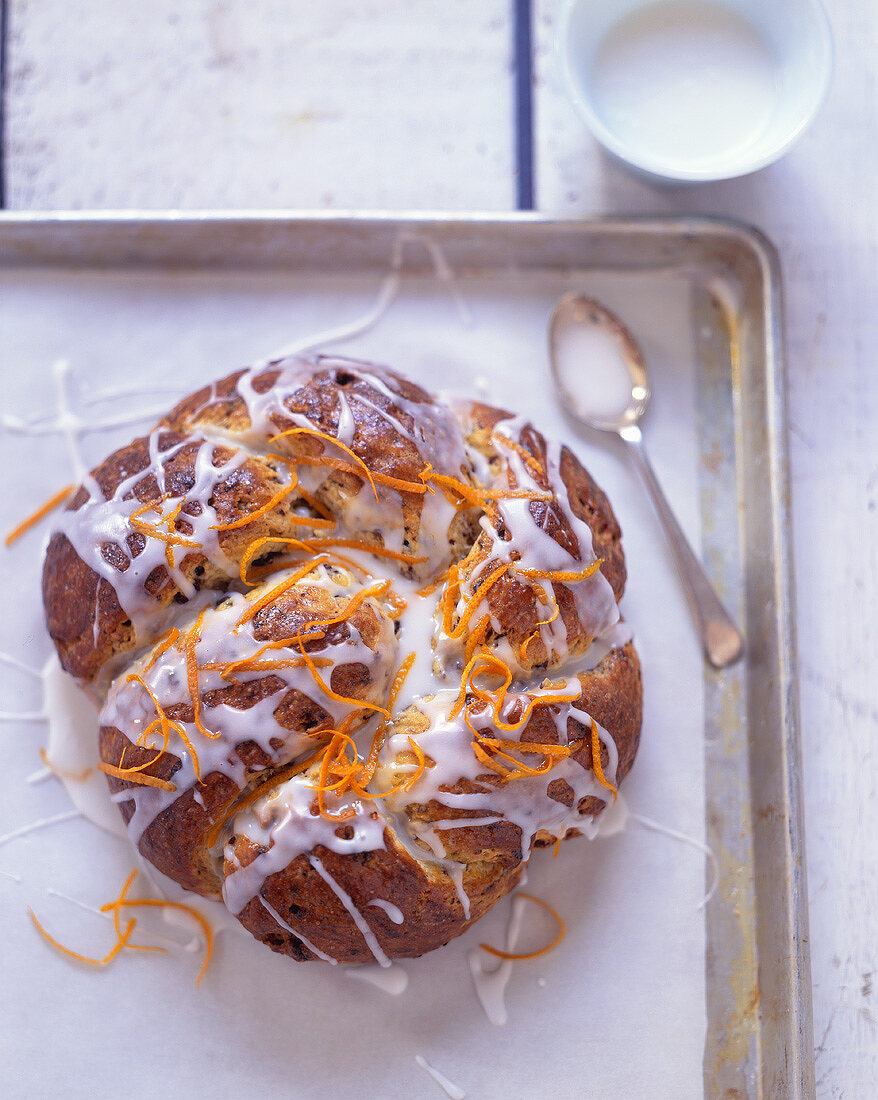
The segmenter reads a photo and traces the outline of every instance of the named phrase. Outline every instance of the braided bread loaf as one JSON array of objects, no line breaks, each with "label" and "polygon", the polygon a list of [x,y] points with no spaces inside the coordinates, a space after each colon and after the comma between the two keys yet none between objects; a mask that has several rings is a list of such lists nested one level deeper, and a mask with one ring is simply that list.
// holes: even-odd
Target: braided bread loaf
[{"label": "braided bread loaf", "polygon": [[101,702],[100,764],[140,853],[183,887],[223,901],[257,939],[294,958],[357,962],[420,955],[460,934],[516,885],[534,848],[580,832],[590,834],[634,760],[641,722],[640,665],[616,607],[626,582],[620,530],[606,498],[569,450],[547,440],[526,421],[480,403],[440,401],[393,371],[352,360],[324,356],[276,362],[236,373],[184,399],[151,433],[114,452],[82,485],[55,526],[44,562],[43,593],[48,625],[63,667]]}]

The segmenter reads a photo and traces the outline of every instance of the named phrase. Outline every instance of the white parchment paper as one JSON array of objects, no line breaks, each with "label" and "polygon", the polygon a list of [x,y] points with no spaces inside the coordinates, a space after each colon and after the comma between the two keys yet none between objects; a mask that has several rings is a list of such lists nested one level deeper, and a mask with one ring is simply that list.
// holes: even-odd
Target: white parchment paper
[{"label": "white parchment paper", "polygon": [[[53,935],[84,952],[102,956],[114,940],[106,921],[49,892],[56,891],[95,907],[115,896],[134,862],[131,848],[80,817],[0,844],[0,908],[4,938],[1,1057],[4,1096],[128,1096],[441,1097],[442,1089],[414,1059],[419,1054],[473,1098],[701,1097],[705,1022],[704,857],[696,848],[630,823],[621,836],[565,842],[558,857],[536,855],[526,888],[554,906],[568,923],[565,941],[549,955],[514,965],[507,992],[508,1024],[497,1028],[485,1018],[470,977],[466,954],[482,941],[502,944],[510,907],[508,899],[463,938],[422,959],[406,962],[408,990],[394,997],[325,964],[294,964],[235,932],[221,932],[213,965],[197,991],[198,952],[126,953],[102,973],[65,960],[39,938],[25,911],[30,904]],[[326,348],[391,364],[433,389],[460,389],[529,415],[543,431],[569,441],[608,493],[622,525],[630,578],[622,610],[633,625],[644,668],[645,710],[641,750],[624,792],[631,811],[701,841],[704,830],[702,663],[688,611],[657,521],[615,442],[582,431],[566,420],[553,395],[546,366],[546,323],[553,300],[569,289],[588,291],[620,313],[641,340],[656,386],[645,429],[651,455],[684,527],[698,544],[693,354],[686,283],[666,276],[512,273],[456,280],[465,309],[440,279],[409,276],[381,323],[354,340]],[[57,402],[51,366],[59,356],[71,361],[71,403],[92,424],[168,407],[176,396],[287,344],[354,319],[373,306],[379,277],[305,279],[274,274],[134,273],[118,271],[0,273],[0,381],[5,416],[44,417],[45,435],[0,433],[2,530],[6,531],[73,476],[64,440],[51,426]],[[45,723],[4,719],[0,727],[4,747],[0,835],[72,808],[58,781],[26,782],[40,767]],[[0,650],[36,668],[51,655],[38,595],[43,528],[4,551]],[[0,665],[0,707],[6,712],[39,712],[43,704],[39,679]],[[128,426],[84,433],[81,451],[91,465],[138,430]],[[174,934],[159,918],[148,917],[143,937]],[[538,940],[548,929],[528,914],[524,935]],[[158,392],[101,398],[108,389]]]}]

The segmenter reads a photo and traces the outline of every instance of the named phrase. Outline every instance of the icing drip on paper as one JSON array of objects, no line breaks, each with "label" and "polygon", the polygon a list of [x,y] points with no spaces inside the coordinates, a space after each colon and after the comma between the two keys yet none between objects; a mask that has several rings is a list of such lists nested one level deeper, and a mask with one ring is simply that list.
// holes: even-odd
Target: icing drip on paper
[{"label": "icing drip on paper", "polygon": [[633,822],[641,827],[693,847],[704,854],[711,868],[711,882],[705,895],[697,907],[699,911],[704,909],[711,900],[719,886],[720,874],[719,864],[716,854],[711,847],[698,839],[664,825],[650,818],[630,812],[627,817]]},{"label": "icing drip on paper", "polygon": [[[42,414],[27,420],[5,413],[0,416],[0,422],[9,431],[17,434],[37,436],[41,435],[60,434],[65,440],[71,469],[79,482],[85,480],[89,472],[81,454],[81,439],[84,433],[113,429],[153,420],[162,414],[164,410],[146,410],[110,417],[103,420],[84,420],[74,411],[70,385],[72,373],[69,362],[65,359],[58,359],[52,365],[51,371],[56,395],[56,408],[54,414]],[[91,406],[118,397],[140,397],[157,393],[155,389],[106,390],[82,399],[80,403]]]},{"label": "icing drip on paper", "polygon": [[338,326],[284,345],[262,361],[261,366],[271,361],[322,349],[330,345],[336,345],[366,333],[379,324],[395,301],[402,287],[402,275],[406,244],[421,245],[427,252],[433,265],[436,278],[447,287],[463,325],[469,327],[472,323],[471,312],[460,290],[453,272],[440,246],[428,236],[401,229],[396,235],[392,246],[388,274],[381,280],[375,302],[361,317]]},{"label": "icing drip on paper", "polygon": [[420,1068],[424,1069],[443,1090],[451,1100],[466,1100],[466,1095],[465,1091],[451,1081],[443,1074],[432,1066],[424,1057],[419,1054],[415,1056],[415,1061]]},{"label": "icing drip on paper", "polygon": [[52,656],[41,674],[46,708],[49,715],[47,755],[60,770],[57,775],[72,803],[82,815],[102,829],[116,836],[126,836],[125,824],[117,808],[110,801],[106,777],[96,769],[99,759],[97,731],[99,726],[99,711],[92,701],[61,668],[57,656]]},{"label": "icing drip on paper", "polygon": [[[505,1002],[505,992],[512,970],[514,959],[503,959],[491,969],[487,969],[486,954],[478,949],[468,951],[468,963],[478,998],[489,1021],[496,1026],[506,1025],[508,1014]],[[514,953],[521,926],[526,902],[524,898],[516,896],[512,901],[504,948],[506,952]]]},{"label": "icing drip on paper", "polygon": [[390,967],[383,967],[379,965],[358,965],[345,970],[346,976],[361,980],[373,985],[388,994],[398,996],[405,992],[408,986],[408,975],[402,966],[394,962]]}]

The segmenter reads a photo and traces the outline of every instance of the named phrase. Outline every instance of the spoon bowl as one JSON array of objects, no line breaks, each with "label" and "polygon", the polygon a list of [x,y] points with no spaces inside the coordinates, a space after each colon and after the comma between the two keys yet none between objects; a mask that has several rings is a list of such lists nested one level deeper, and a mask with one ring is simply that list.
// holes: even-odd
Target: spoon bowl
[{"label": "spoon bowl", "polygon": [[[575,418],[589,426],[603,431],[616,432],[639,422],[647,407],[651,394],[647,370],[642,353],[633,336],[620,320],[600,303],[576,293],[568,293],[559,300],[553,312],[550,325],[550,363],[554,381],[567,409]],[[605,340],[591,342],[599,346],[586,349],[600,354],[603,360],[601,373],[607,368],[620,376],[622,365],[629,376],[627,404],[616,414],[589,404],[589,398],[563,368],[564,360],[570,357],[569,345],[573,342],[576,333],[586,329],[603,334]]]},{"label": "spoon bowl", "polygon": [[[568,413],[588,427],[617,434],[624,440],[655,505],[674,554],[676,565],[685,589],[708,661],[718,669],[738,661],[743,651],[743,638],[719,599],[703,567],[691,547],[662,490],[646,452],[639,423],[647,407],[651,393],[646,363],[635,339],[619,318],[599,303],[582,295],[571,293],[561,298],[553,311],[549,328],[550,365],[555,385]],[[575,371],[569,370],[574,359]]]}]

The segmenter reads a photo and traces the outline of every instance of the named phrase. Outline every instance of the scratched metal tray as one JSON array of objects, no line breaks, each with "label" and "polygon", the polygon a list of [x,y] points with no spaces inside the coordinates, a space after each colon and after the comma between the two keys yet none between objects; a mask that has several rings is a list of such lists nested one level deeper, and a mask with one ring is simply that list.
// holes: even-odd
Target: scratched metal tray
[{"label": "scratched metal tray", "polygon": [[769,242],[748,227],[710,219],[629,219],[560,221],[532,215],[465,216],[290,214],[7,214],[0,216],[0,267],[63,266],[197,267],[211,269],[266,269],[351,274],[383,270],[401,228],[430,235],[456,270],[516,269],[675,273],[691,279],[694,328],[700,333],[697,387],[701,461],[699,481],[705,561],[722,595],[745,629],[748,656],[740,666],[721,674],[705,667],[706,838],[718,856],[720,888],[706,908],[707,1039],[704,1057],[704,1088],[706,1097],[810,1097],[814,1092],[810,980],[796,692],[780,284],[777,260]]}]

